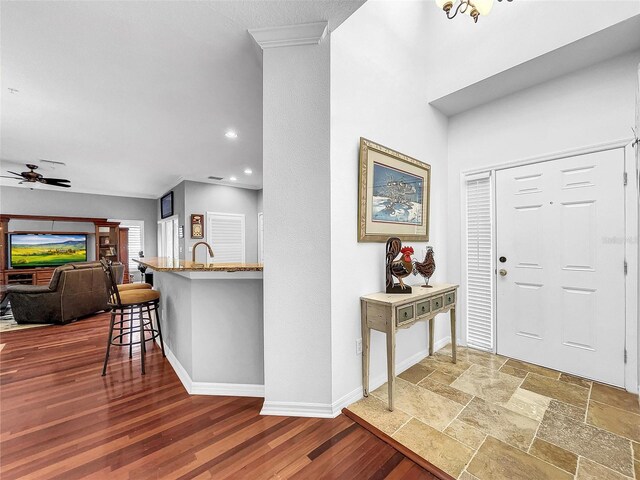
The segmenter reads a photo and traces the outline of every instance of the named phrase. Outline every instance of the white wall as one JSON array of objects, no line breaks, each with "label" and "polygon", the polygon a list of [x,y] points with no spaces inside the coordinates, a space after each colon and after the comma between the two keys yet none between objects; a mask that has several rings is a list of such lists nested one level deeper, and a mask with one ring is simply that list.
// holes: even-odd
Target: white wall
[{"label": "white wall", "polygon": [[[430,73],[420,59],[428,44],[424,24],[426,16],[434,5],[428,2],[387,2],[370,0],[351,16],[332,36],[331,79],[331,249],[332,283],[331,301],[333,401],[351,393],[356,394],[362,383],[361,356],[356,355],[356,339],[361,337],[359,296],[384,289],[384,243],[357,243],[358,147],[361,136],[432,165],[431,196],[430,244],[434,247],[437,265],[434,281],[449,281],[446,272],[447,244],[446,192],[447,188],[447,119],[427,104],[426,86],[430,80]],[[419,323],[410,329],[401,331],[396,338],[397,363],[426,354],[428,337],[426,323]],[[383,334],[372,332],[371,367],[372,388],[386,377],[386,351]],[[436,340],[445,338],[449,331],[448,323],[438,316]],[[414,246],[417,256],[423,255],[426,243],[409,242]],[[422,277],[412,277],[410,282],[420,284]]]},{"label": "white wall", "polygon": [[433,47],[428,59],[434,68],[433,76],[428,86],[429,100],[446,95],[592,34],[640,13],[640,3],[636,0],[517,0],[513,2],[494,2],[493,9],[487,17],[481,17],[476,25],[469,17],[460,16],[450,20],[429,1],[430,12],[424,27],[429,33],[430,42]]},{"label": "white wall", "polygon": [[[206,233],[206,224],[205,226],[205,239],[191,239],[191,214],[204,214],[206,222],[206,212],[245,214],[245,262],[252,263],[257,261],[257,219],[259,191],[241,188],[190,181],[183,181],[171,189],[174,194],[174,214],[178,216],[178,224],[184,227],[184,238],[179,239],[179,258],[190,260],[192,255],[191,247],[197,242],[203,240],[209,242]],[[198,247],[196,260],[200,262],[207,262],[206,250],[204,247]],[[159,201],[157,201],[157,219],[160,219]],[[216,245],[211,245],[215,253]]]},{"label": "white wall", "polygon": [[[539,85],[449,118],[448,227],[448,274],[451,281],[461,283],[461,243],[460,176],[466,170],[608,142],[631,137],[634,124],[637,69],[640,58],[640,50]],[[465,312],[464,295],[460,295],[461,310],[460,321],[460,337],[465,335],[464,324]]]},{"label": "white wall", "polygon": [[304,408],[316,408],[313,413],[326,412],[331,402],[331,313],[330,268],[331,240],[329,151],[329,68],[330,38],[325,38],[320,45],[295,46],[265,49],[263,53],[263,143],[264,235],[264,324],[265,352],[265,403],[263,412],[274,413],[279,407],[300,415]]},{"label": "white wall", "polygon": [[[206,212],[244,214],[245,218],[245,262],[250,263],[257,262],[257,232],[258,192],[254,190],[196,182],[185,181],[185,217],[183,225],[185,234],[184,243],[184,258],[191,259],[190,247],[200,240],[191,238],[190,220],[191,214],[198,213],[205,215],[206,222]],[[196,259],[201,262],[206,262],[206,249],[199,247]],[[206,226],[205,227],[205,241],[209,241],[207,237]],[[211,244],[213,249],[215,254],[216,245]]]},{"label": "white wall", "polygon": [[156,200],[139,198],[78,193],[37,189],[32,190],[25,188],[3,186],[0,190],[0,212],[7,214],[18,214],[86,217],[144,221],[144,246],[145,256],[155,256],[157,248],[156,235]]}]

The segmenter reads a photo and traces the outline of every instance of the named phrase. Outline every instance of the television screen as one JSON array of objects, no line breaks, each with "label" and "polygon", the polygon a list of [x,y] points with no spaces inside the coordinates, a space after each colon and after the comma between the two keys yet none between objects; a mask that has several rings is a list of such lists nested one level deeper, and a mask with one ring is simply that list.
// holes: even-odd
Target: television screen
[{"label": "television screen", "polygon": [[173,192],[171,191],[162,197],[160,201],[161,214],[161,218],[163,219],[173,215]]},{"label": "television screen", "polygon": [[12,268],[54,267],[72,262],[81,262],[87,260],[87,234],[9,234],[10,246],[10,262]]}]

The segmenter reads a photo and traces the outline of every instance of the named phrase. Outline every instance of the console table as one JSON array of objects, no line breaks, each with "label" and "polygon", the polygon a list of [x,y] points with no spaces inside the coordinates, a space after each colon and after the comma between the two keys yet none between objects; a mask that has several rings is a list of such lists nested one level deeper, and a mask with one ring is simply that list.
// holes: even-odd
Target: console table
[{"label": "console table", "polygon": [[455,311],[458,285],[450,284],[433,284],[432,288],[423,288],[419,286],[413,286],[413,292],[409,294],[395,294],[377,293],[361,296],[361,313],[363,348],[363,392],[366,398],[369,394],[370,346],[370,333],[372,329],[386,333],[388,389],[389,410],[394,411],[395,367],[395,338],[397,330],[407,328],[420,321],[429,321],[429,355],[433,355],[434,341],[434,318],[438,313],[450,312],[452,352],[452,362],[456,364],[456,322]]}]

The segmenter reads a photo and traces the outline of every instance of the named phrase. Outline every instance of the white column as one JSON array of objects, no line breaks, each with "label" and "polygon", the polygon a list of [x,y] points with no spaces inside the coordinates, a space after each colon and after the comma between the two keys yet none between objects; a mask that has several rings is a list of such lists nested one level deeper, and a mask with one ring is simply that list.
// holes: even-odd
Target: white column
[{"label": "white column", "polygon": [[249,31],[263,49],[263,109],[264,281],[265,401],[262,414],[304,416],[332,416],[331,341],[331,292],[330,259],[331,252],[330,181],[330,47],[326,22]]}]

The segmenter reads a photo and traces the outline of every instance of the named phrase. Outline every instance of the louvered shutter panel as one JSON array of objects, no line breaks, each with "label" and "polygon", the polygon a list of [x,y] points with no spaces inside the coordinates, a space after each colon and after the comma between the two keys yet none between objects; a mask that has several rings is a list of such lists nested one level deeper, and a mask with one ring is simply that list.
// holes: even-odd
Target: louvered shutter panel
[{"label": "louvered shutter panel", "polygon": [[142,229],[140,225],[130,225],[126,227],[129,229],[128,236],[128,242],[129,272],[133,273],[138,271],[138,264],[132,259],[139,258],[139,252],[143,250],[142,243]]},{"label": "louvered shutter panel", "polygon": [[469,346],[492,351],[494,347],[493,277],[492,223],[491,179],[489,173],[482,175],[468,177],[466,183],[467,205],[467,308],[467,342]]},{"label": "louvered shutter panel", "polygon": [[235,214],[217,213],[207,212],[207,241],[212,247],[215,255],[211,263],[243,263],[245,260],[245,216],[241,214]]}]

